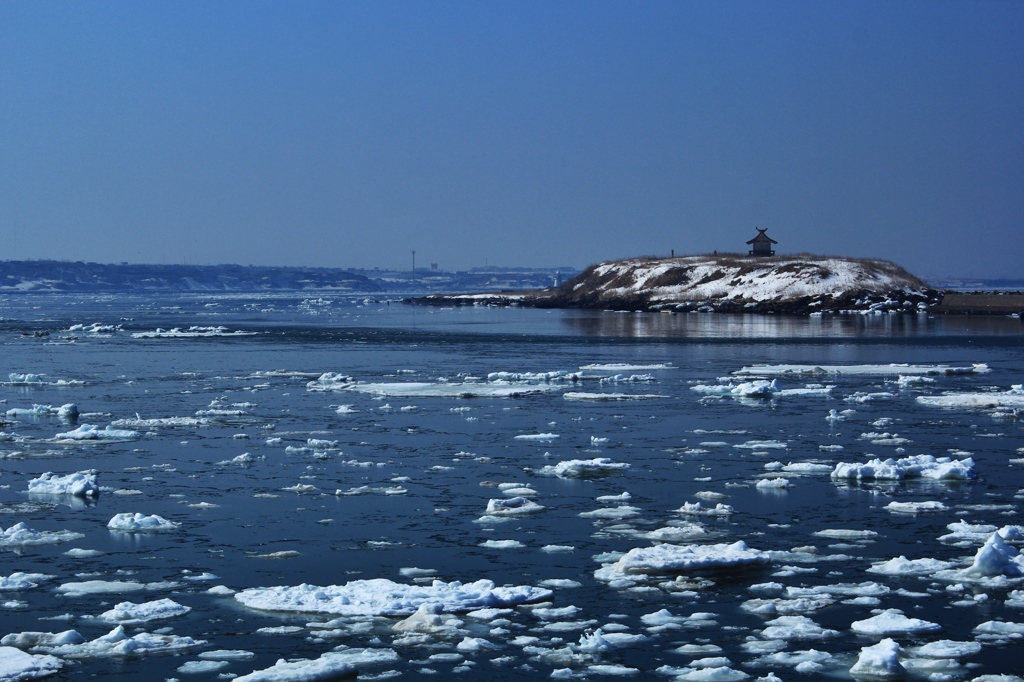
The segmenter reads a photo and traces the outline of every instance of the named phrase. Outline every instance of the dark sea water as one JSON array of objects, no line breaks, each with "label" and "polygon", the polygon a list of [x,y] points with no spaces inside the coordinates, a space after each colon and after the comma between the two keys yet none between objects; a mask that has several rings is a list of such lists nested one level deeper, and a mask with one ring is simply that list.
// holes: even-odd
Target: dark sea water
[{"label": "dark sea water", "polygon": [[[206,642],[176,654],[69,658],[57,679],[227,679],[267,668],[280,659],[315,659],[338,646],[394,649],[397,660],[359,670],[364,679],[437,673],[444,680],[548,679],[553,672],[592,679],[629,675],[637,679],[755,679],[773,672],[781,679],[847,678],[860,650],[882,639],[853,632],[850,625],[886,608],[942,625],[939,633],[895,634],[904,661],[922,661],[910,649],[933,640],[982,641],[982,650],[934,668],[911,667],[911,679],[972,679],[985,674],[1023,674],[1019,637],[985,638],[974,629],[989,620],[1024,624],[1024,609],[1004,603],[1022,581],[1011,574],[999,584],[868,573],[870,565],[902,556],[969,564],[983,541],[940,542],[950,523],[1017,525],[1024,492],[1024,431],[1013,410],[942,409],[921,404],[916,397],[1008,389],[1024,382],[1024,326],[1019,319],[862,316],[791,318],[780,316],[671,315],[477,308],[435,309],[324,294],[317,296],[7,296],[0,299],[0,381],[11,373],[40,375],[39,383],[0,385],[1,411],[74,403],[83,414],[73,426],[54,416],[9,416],[0,445],[0,528],[22,522],[35,531],[73,531],[84,537],[54,544],[4,547],[0,577],[20,572],[50,575],[35,588],[0,593],[0,634],[75,630],[91,641],[115,627],[94,618],[119,603],[170,599],[192,609],[185,616],[126,626],[126,633],[174,634]],[[449,631],[412,641],[391,629],[401,618],[366,619],[319,628],[330,616],[253,610],[233,598],[228,590],[307,584],[329,586],[372,577],[413,584],[413,566],[439,580],[535,586],[552,579],[580,583],[552,588],[551,613],[523,605],[493,621],[466,617]],[[734,543],[774,553],[770,565],[751,570],[662,577],[626,589],[595,578],[595,571],[629,549],[655,544],[645,534],[688,521],[708,531],[696,544]],[[815,610],[795,611],[837,634],[779,644],[771,651],[827,653],[814,668],[755,660],[769,616],[741,607],[748,599],[780,597],[749,588],[766,583],[809,588],[871,581],[882,591],[875,602],[844,603],[849,594]],[[897,385],[897,374],[780,377],[779,389],[831,384],[831,393],[742,400],[694,391],[751,364],[987,366],[990,372],[944,376],[919,386]],[[654,369],[584,371],[585,378],[521,397],[382,397],[358,391],[312,391],[306,384],[328,371],[365,383],[456,382],[494,372],[541,373],[614,363]],[[833,482],[828,471],[786,474],[770,464],[855,462],[922,454],[974,459],[977,479],[966,481]],[[156,426],[129,440],[55,442],[55,436],[85,423],[104,427],[115,420],[190,417],[207,410],[228,410],[203,426]],[[62,475],[95,469],[101,492],[97,499],[28,496],[28,482],[47,471]],[[544,510],[501,522],[481,520],[489,500],[507,497],[498,484],[520,484]],[[541,474],[545,466],[601,457],[630,466],[620,473],[585,480]],[[122,511],[160,516],[180,525],[163,533],[108,531],[107,521]],[[61,585],[90,580],[155,584],[147,591],[66,596]],[[133,334],[198,325],[254,334],[192,338],[135,338]],[[197,674],[178,668],[213,650],[245,650],[253,655]],[[579,649],[581,636],[598,629],[640,636],[597,652]],[[729,517],[687,517],[676,511],[686,502],[731,505]],[[730,668],[735,677],[690,677],[680,669],[709,656],[729,658],[690,669]],[[899,515],[885,507],[891,502],[941,501],[943,510]],[[566,391],[659,397],[605,402],[567,400]],[[677,618],[672,627],[652,630],[641,617],[666,609]],[[786,489],[757,488],[755,483],[773,472],[791,481]],[[465,636],[485,638],[494,648],[459,651]],[[824,530],[874,531],[842,539],[814,534]],[[122,326],[111,332],[68,331],[92,323]],[[903,440],[874,444],[862,434],[884,432]],[[614,375],[651,375],[647,381],[599,382]],[[516,540],[512,549],[481,546],[487,540]],[[627,506],[618,519],[589,513]],[[544,433],[558,436],[544,441],[514,438]],[[100,551],[92,557],[66,553],[73,548]],[[629,501],[599,502],[626,491]],[[365,495],[335,494],[365,486]],[[249,464],[227,464],[247,452]],[[309,438],[338,443],[309,447]]]}]

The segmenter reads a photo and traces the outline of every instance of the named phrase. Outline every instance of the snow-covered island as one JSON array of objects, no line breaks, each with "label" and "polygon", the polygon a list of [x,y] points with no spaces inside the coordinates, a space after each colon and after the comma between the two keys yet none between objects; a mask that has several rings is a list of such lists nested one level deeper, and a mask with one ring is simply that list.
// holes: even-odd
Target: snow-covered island
[{"label": "snow-covered island", "polygon": [[817,256],[805,254],[764,257],[719,254],[664,258],[648,257],[606,262],[591,266],[559,287],[539,290],[476,294],[439,294],[409,300],[416,303],[436,305],[513,305],[548,308],[586,308],[658,312],[740,312],[801,314],[851,312],[921,312],[941,302],[943,294],[892,262],[874,259]]}]

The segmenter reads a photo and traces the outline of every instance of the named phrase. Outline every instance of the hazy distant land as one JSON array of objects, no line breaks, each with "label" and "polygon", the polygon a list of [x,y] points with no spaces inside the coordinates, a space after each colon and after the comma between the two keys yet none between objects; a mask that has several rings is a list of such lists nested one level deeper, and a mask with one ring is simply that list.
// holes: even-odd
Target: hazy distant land
[{"label": "hazy distant land", "polygon": [[579,271],[573,268],[529,268],[485,267],[455,272],[421,268],[414,270],[358,269],[239,265],[137,264],[114,264],[46,260],[0,261],[0,293],[88,293],[144,292],[157,293],[186,292],[223,292],[328,291],[375,294],[418,294],[435,291],[481,291],[542,288],[552,285],[561,273],[571,277]]}]

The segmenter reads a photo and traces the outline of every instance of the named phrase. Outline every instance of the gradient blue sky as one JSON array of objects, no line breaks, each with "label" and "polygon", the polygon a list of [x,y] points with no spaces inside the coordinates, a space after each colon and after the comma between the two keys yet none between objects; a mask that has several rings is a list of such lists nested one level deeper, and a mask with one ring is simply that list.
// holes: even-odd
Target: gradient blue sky
[{"label": "gradient blue sky", "polygon": [[779,241],[779,250],[889,258],[924,276],[1020,277],[1024,220],[1024,2],[1001,2],[793,2],[413,1],[317,2],[62,2],[6,0],[0,4],[0,259],[50,258],[107,262],[222,263],[407,268],[414,248],[418,262],[455,270],[481,265],[575,266],[635,255],[740,250],[760,225]]}]

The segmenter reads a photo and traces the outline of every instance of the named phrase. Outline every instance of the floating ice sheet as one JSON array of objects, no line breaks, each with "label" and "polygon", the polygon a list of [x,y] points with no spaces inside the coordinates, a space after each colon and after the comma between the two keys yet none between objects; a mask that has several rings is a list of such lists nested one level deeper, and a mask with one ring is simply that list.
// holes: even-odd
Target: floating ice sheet
[{"label": "floating ice sheet", "polygon": [[73,431],[55,434],[55,440],[93,440],[108,441],[131,440],[142,437],[139,432],[132,430],[117,429],[110,426],[103,428],[93,425],[83,424]]},{"label": "floating ice sheet", "polygon": [[392,663],[399,660],[398,654],[392,649],[379,649],[346,649],[328,652],[316,659],[280,660],[270,667],[235,678],[236,682],[302,682],[333,679],[354,676],[361,667]]},{"label": "floating ice sheet", "polygon": [[920,404],[933,407],[956,409],[1024,408],[1024,385],[1018,384],[1003,392],[975,392],[949,393],[939,396],[919,396],[915,399]]},{"label": "floating ice sheet", "polygon": [[490,607],[506,607],[543,600],[552,596],[551,590],[527,586],[497,587],[491,580],[481,580],[471,583],[434,581],[430,586],[399,584],[386,579],[354,580],[346,584],[321,587],[305,584],[291,587],[285,586],[244,590],[235,595],[236,600],[251,608],[269,611],[316,613],[350,616],[380,615],[385,616],[410,616],[425,602],[440,604],[445,612],[461,612]]},{"label": "floating ice sheet", "polygon": [[689,545],[658,544],[651,547],[634,548],[621,557],[618,561],[597,571],[594,576],[606,581],[617,575],[670,574],[701,572],[730,571],[767,565],[771,561],[768,552],[749,548],[742,540],[731,544]]},{"label": "floating ice sheet", "polygon": [[240,337],[257,335],[257,332],[248,332],[240,330],[229,331],[227,327],[219,326],[192,326],[186,329],[177,328],[165,329],[159,328],[153,331],[131,333],[133,338],[142,339],[152,339],[185,338],[189,339],[219,337]]},{"label": "floating ice sheet", "polygon": [[990,372],[989,368],[986,364],[978,363],[967,366],[895,364],[876,365],[803,365],[797,364],[763,365],[747,366],[733,373],[738,375],[761,376],[814,375],[831,374],[881,376],[942,375],[951,375]]},{"label": "floating ice sheet", "polygon": [[676,369],[672,364],[643,364],[621,363],[605,363],[603,364],[593,364],[583,365],[578,368],[581,370],[620,372],[629,371],[648,371],[653,370]]},{"label": "floating ice sheet", "polygon": [[466,382],[462,383],[403,382],[393,383],[358,383],[347,386],[348,390],[384,397],[403,398],[461,398],[494,397],[504,398],[531,395],[560,389],[557,384],[485,383]]},{"label": "floating ice sheet", "polygon": [[568,391],[562,394],[565,400],[578,401],[600,402],[623,401],[657,399],[666,399],[670,396],[653,394],[602,393],[588,392],[576,392]]}]

